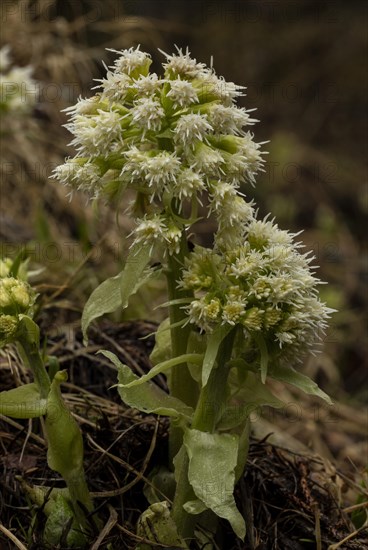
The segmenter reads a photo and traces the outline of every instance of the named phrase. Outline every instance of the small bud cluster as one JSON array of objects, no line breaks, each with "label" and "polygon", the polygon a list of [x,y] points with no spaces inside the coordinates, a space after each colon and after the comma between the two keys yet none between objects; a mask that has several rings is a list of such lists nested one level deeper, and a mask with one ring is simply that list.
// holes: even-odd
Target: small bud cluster
[{"label": "small bud cluster", "polygon": [[77,150],[77,155],[55,170],[54,177],[62,183],[87,192],[93,197],[100,195],[119,196],[125,188],[135,189],[140,209],[134,205],[133,212],[140,210],[135,237],[138,242],[155,229],[158,233],[151,239],[168,246],[169,254],[177,249],[177,233],[190,226],[192,218],[182,219],[180,228],[176,214],[181,213],[184,200],[192,204],[200,201],[202,192],[208,193],[212,211],[217,217],[219,226],[236,226],[244,212],[244,201],[238,197],[238,202],[232,200],[233,210],[229,211],[229,196],[234,197],[241,182],[248,181],[253,182],[256,172],[261,169],[263,163],[259,145],[247,129],[257,121],[250,116],[250,111],[235,105],[236,98],[243,95],[242,87],[218,77],[212,69],[190,57],[189,52],[180,50],[174,55],[164,54],[163,77],[150,72],[151,57],[137,48],[116,52],[118,57],[98,86],[100,91],[90,99],[80,99],[76,105],[67,109],[71,119],[66,126],[74,137],[71,143]]},{"label": "small bud cluster", "polygon": [[17,277],[13,277],[9,275],[12,262],[8,259],[0,260],[0,347],[12,341],[15,337],[19,321],[22,316],[32,314],[33,307],[36,297],[35,293],[27,282]]},{"label": "small bud cluster", "polygon": [[321,283],[314,275],[310,264],[313,259],[309,254],[299,253],[300,243],[294,243],[294,235],[279,229],[275,223],[267,218],[261,221],[250,215],[244,229],[244,240],[241,246],[222,248],[217,247],[213,250],[197,247],[187,261],[180,286],[188,290],[194,291],[195,299],[186,308],[190,322],[194,324],[204,331],[210,332],[219,325],[241,325],[244,329],[246,344],[252,347],[252,337],[261,332],[268,344],[268,348],[279,358],[297,359],[309,348],[314,348],[323,335],[331,310],[317,298],[317,286]]},{"label": "small bud cluster", "polygon": [[21,67],[17,66],[12,66],[9,46],[4,46],[0,51],[0,112],[7,113],[11,113],[16,115],[29,113],[37,100],[39,89],[38,85],[32,77],[33,68],[30,66]]}]

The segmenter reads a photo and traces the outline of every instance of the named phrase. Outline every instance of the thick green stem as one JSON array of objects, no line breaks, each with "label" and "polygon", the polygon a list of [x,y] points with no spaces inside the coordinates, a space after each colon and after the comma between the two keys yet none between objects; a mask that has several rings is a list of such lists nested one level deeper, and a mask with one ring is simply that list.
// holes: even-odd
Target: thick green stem
[{"label": "thick green stem", "polygon": [[[228,361],[230,360],[235,336],[235,328],[226,337],[220,346],[215,367],[211,371],[207,384],[201,391],[195,412],[191,428],[202,431],[213,433],[217,422],[222,412],[225,405],[226,395],[226,385],[229,372]],[[189,538],[193,537],[196,520],[194,516],[186,513],[183,506],[186,502],[195,498],[193,491],[188,479],[188,475],[189,459],[185,451],[185,459],[181,464],[181,470],[177,476],[178,480],[173,506],[173,517],[178,529],[180,535],[184,538]]]},{"label": "thick green stem", "polygon": [[50,380],[43,361],[42,360],[37,345],[25,335],[20,336],[17,345],[18,351],[23,361],[33,374],[35,382],[37,385],[40,391],[41,398],[47,398],[50,388]]},{"label": "thick green stem", "polygon": [[[180,399],[188,405],[195,407],[197,401],[198,393],[197,383],[195,382],[190,374],[187,364],[183,363],[173,367],[171,371],[170,382],[170,394]],[[175,326],[186,319],[186,315],[180,304],[174,303],[169,306],[170,322],[172,326],[171,333],[172,357],[177,357],[187,353],[187,347],[190,330],[190,326]],[[181,271],[187,251],[187,245],[184,233],[179,253],[168,257],[168,264],[167,279],[169,300],[174,301],[184,298],[190,297],[190,294],[182,289],[178,288],[178,281],[181,277]],[[170,458],[173,459],[179,450],[182,444],[182,429],[175,426],[171,426],[170,435]]]}]

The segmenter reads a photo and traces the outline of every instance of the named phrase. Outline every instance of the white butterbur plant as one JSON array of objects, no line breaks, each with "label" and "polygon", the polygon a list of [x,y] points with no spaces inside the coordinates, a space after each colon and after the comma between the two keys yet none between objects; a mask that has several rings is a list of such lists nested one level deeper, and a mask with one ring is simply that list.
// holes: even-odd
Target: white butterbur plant
[{"label": "white butterbur plant", "polygon": [[[187,51],[164,56],[163,76],[150,72],[151,57],[136,47],[121,52],[100,83],[96,95],[89,99],[81,99],[68,111],[70,118],[67,128],[73,133],[77,155],[55,170],[54,177],[62,183],[119,205],[127,189],[135,192],[129,211],[135,222],[130,250],[123,271],[100,285],[89,298],[82,317],[82,327],[86,340],[89,323],[99,316],[127,306],[129,298],[149,279],[164,274],[167,280],[169,317],[159,327],[151,358],[153,366],[148,374],[138,377],[111,352],[102,351],[118,367],[118,390],[125,403],[144,412],[170,416],[171,420],[169,439],[170,455],[166,466],[172,473],[175,489],[164,501],[158,475],[151,481],[159,491],[148,492],[151,505],[139,520],[138,533],[146,539],[186,549],[204,526],[215,537],[220,525],[216,518],[228,519],[237,537],[244,540],[246,522],[236,505],[233,490],[244,470],[249,442],[250,414],[255,407],[283,405],[266,383],[269,378],[292,384],[306,392],[330,401],[327,395],[311,380],[294,368],[308,352],[315,351],[324,333],[331,310],[318,298],[319,281],[315,276],[312,256],[304,252],[295,235],[280,229],[270,216],[259,220],[255,203],[246,197],[263,165],[262,144],[255,142],[250,128],[256,121],[249,110],[236,105],[237,98],[244,95],[244,88],[217,76],[213,68],[197,62]],[[205,207],[216,223],[212,248],[189,245],[188,234],[195,241],[195,223]],[[159,372],[167,375],[169,393],[164,393],[152,380]],[[159,493],[162,502],[154,501]]]}]

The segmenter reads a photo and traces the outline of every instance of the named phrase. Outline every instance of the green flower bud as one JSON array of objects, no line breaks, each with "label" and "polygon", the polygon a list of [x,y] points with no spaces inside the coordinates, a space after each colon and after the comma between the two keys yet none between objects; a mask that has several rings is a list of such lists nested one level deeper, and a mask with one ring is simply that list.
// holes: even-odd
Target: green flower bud
[{"label": "green flower bud", "polygon": [[26,314],[28,313],[35,300],[36,296],[34,292],[29,285],[29,284],[24,281],[11,277],[5,277],[0,280],[0,314],[17,315],[21,313]]},{"label": "green flower bud", "polygon": [[0,348],[9,343],[13,342],[16,332],[18,324],[18,320],[16,316],[6,315],[0,315]]}]

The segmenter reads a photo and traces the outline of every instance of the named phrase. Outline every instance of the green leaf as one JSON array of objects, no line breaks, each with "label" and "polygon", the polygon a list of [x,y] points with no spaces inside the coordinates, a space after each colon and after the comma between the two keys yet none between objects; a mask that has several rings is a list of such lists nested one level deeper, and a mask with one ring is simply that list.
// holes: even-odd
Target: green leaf
[{"label": "green leaf", "polygon": [[200,514],[206,510],[208,510],[208,508],[201,500],[197,499],[196,500],[188,501],[183,505],[184,510],[188,513],[194,515]]},{"label": "green leaf", "polygon": [[217,427],[218,430],[230,430],[244,423],[250,416],[253,412],[258,410],[263,406],[267,405],[276,408],[282,408],[285,404],[276,397],[266,385],[260,380],[259,375],[252,372],[248,372],[240,387],[238,387],[238,377],[233,375],[236,373],[231,372],[229,379],[229,384],[232,390],[232,394],[226,404],[225,409]]},{"label": "green leaf", "polygon": [[155,274],[158,275],[161,271],[152,269],[145,270],[150,258],[150,247],[147,245],[140,248],[138,253],[134,247],[130,252],[125,266],[121,273],[108,279],[102,283],[93,291],[86,304],[83,311],[81,323],[84,341],[87,342],[87,331],[88,327],[93,320],[105,314],[113,312],[119,308],[123,308],[127,307],[129,298],[134,293]]},{"label": "green leaf", "polygon": [[203,358],[203,354],[184,354],[158,364],[154,367],[150,369],[148,373],[125,385],[124,387],[128,388],[136,386],[143,384],[157,375],[166,371],[177,365],[189,362],[195,364],[202,364]]},{"label": "green leaf", "polygon": [[237,462],[239,437],[233,434],[213,434],[192,429],[186,429],[184,437],[184,442],[189,458],[188,478],[197,498],[217,515],[228,520],[237,536],[243,540],[245,536],[245,521],[236,506],[233,494],[235,479],[235,470]]},{"label": "green leaf", "polygon": [[46,412],[47,399],[42,399],[36,383],[30,383],[8,391],[4,391],[0,393],[0,413],[13,418],[23,419],[36,418],[45,414]]},{"label": "green leaf", "polygon": [[[192,329],[189,335],[187,347],[187,352],[190,353],[202,354],[204,356],[206,349],[206,335],[200,334]],[[198,368],[199,365],[188,362],[188,368],[191,375],[194,380],[199,384],[201,383],[202,372],[202,368]]]},{"label": "green leaf", "polygon": [[155,336],[155,345],[151,353],[150,358],[153,365],[155,365],[171,358],[172,356],[171,334],[170,327],[170,318],[166,318],[159,326]]},{"label": "green leaf", "polygon": [[322,390],[319,387],[315,382],[308,377],[295,370],[289,366],[274,365],[269,371],[268,375],[272,378],[284,382],[288,383],[300,389],[305,393],[317,396],[325,400],[328,404],[332,405],[333,403],[329,396]]},{"label": "green leaf", "polygon": [[79,549],[87,547],[87,537],[83,532],[75,519],[71,502],[61,494],[59,494],[55,497],[55,501],[49,514],[45,524],[43,537],[45,542],[53,548],[60,547],[62,541],[65,536],[68,548],[75,548]]},{"label": "green leaf", "polygon": [[83,468],[83,439],[78,425],[67,408],[61,395],[60,386],[62,382],[66,381],[67,375],[66,371],[59,371],[55,375],[51,384],[50,392],[47,401],[47,408],[45,420],[45,425],[47,434],[48,446],[47,458],[49,467],[62,475],[67,482],[76,472],[79,473]]},{"label": "green leaf", "polygon": [[136,292],[140,287],[143,284],[149,279],[153,272],[152,268],[145,273],[143,273],[151,257],[151,250],[152,246],[149,242],[144,245],[139,245],[139,248],[133,247],[130,251],[125,265],[121,275],[121,284],[120,288],[121,296],[121,303],[123,308],[127,307],[130,296]]},{"label": "green leaf", "polygon": [[220,346],[225,337],[226,337],[233,328],[233,327],[228,325],[224,325],[217,328],[208,336],[207,340],[207,344],[205,356],[203,361],[202,374],[202,387],[205,387],[208,381],[211,372],[215,365],[217,354]]},{"label": "green leaf", "polygon": [[137,387],[132,387],[126,388],[124,386],[139,378],[133,373],[129,367],[121,363],[114,353],[107,351],[100,352],[106,357],[111,360],[118,370],[118,391],[122,400],[129,406],[146,413],[152,413],[179,418],[182,417],[190,421],[193,413],[192,408],[186,405],[180,400],[169,395],[152,382],[147,382]]},{"label": "green leaf", "polygon": [[175,481],[174,472],[170,471],[166,466],[161,465],[156,467],[149,473],[148,477],[149,483],[147,481],[142,492],[150,505],[161,501],[165,498],[172,501],[174,497],[176,484]]},{"label": "green leaf", "polygon": [[120,282],[121,274],[120,274],[106,280],[97,287],[92,293],[86,303],[82,315],[81,324],[85,345],[87,341],[87,330],[91,322],[95,319],[107,313],[111,313],[121,306]]},{"label": "green leaf", "polygon": [[62,397],[60,384],[68,379],[66,370],[55,373],[47,400],[47,409],[45,419],[45,425],[48,445],[47,460],[49,467],[59,473],[65,480],[68,488],[76,519],[81,527],[88,529],[85,516],[85,510],[91,511],[93,507],[84,475],[83,460],[84,454],[82,433],[76,421],[69,411]]}]

